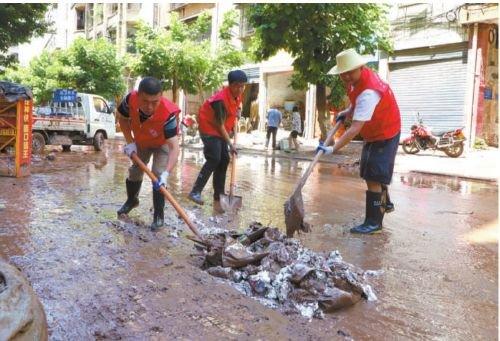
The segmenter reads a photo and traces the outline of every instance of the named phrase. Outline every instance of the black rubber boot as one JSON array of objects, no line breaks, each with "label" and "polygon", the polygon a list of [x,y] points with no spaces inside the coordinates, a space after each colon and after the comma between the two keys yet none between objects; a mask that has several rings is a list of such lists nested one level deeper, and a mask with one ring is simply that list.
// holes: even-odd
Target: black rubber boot
[{"label": "black rubber boot", "polygon": [[369,234],[380,232],[382,228],[382,223],[385,211],[382,201],[382,193],[366,191],[366,217],[364,223],[355,227],[350,230],[351,233]]},{"label": "black rubber boot", "polygon": [[385,197],[385,213],[390,213],[394,211],[395,209],[394,204],[391,202],[389,194],[387,185],[382,184],[382,192]]},{"label": "black rubber boot", "polygon": [[118,215],[124,214],[128,214],[131,210],[139,205],[139,201],[138,196],[142,183],[142,181],[131,181],[127,179],[126,180],[127,200],[117,212]]},{"label": "black rubber boot", "polygon": [[160,229],[160,228],[164,226],[164,213],[165,199],[163,195],[160,191],[153,190],[153,204],[154,210],[153,217],[153,221],[150,227],[152,231],[156,231]]}]

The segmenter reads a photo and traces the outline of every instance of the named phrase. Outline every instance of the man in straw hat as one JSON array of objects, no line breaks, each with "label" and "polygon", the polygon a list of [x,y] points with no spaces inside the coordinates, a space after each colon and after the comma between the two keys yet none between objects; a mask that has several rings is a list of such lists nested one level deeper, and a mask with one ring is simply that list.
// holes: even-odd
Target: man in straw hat
[{"label": "man in straw hat", "polygon": [[362,151],[360,166],[360,175],[367,183],[365,218],[363,223],[350,229],[352,233],[369,234],[379,232],[382,228],[382,223],[385,212],[391,212],[395,209],[389,197],[388,188],[392,177],[396,153],[398,148],[401,126],[400,112],[394,95],[389,85],[380,79],[376,73],[366,66],[363,58],[352,48],[339,53],[336,57],[337,65],[330,70],[329,74],[339,75],[346,87],[350,102],[350,106],[336,117],[336,122],[344,122],[347,118],[352,119],[352,124],[331,148],[320,143],[317,150],[322,150],[327,154],[332,154],[340,149],[359,134],[363,137],[364,143]]}]

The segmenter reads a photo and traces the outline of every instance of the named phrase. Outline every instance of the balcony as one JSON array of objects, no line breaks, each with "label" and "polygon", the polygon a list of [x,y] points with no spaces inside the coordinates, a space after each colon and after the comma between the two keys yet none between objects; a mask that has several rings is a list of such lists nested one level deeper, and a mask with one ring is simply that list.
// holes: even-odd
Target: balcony
[{"label": "balcony", "polygon": [[170,6],[170,10],[172,11],[177,10],[189,4],[187,3],[171,3]]}]

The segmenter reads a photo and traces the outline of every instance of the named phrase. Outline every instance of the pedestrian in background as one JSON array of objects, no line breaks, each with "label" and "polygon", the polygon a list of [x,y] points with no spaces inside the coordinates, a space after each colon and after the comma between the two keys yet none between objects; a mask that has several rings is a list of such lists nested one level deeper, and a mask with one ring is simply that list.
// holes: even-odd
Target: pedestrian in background
[{"label": "pedestrian in background", "polygon": [[300,135],[302,131],[301,122],[301,117],[297,106],[294,106],[292,112],[292,130],[289,136],[289,149],[292,149],[292,142],[295,147],[295,149],[298,153],[299,149],[299,144],[297,140],[299,133]]},{"label": "pedestrian in background", "polygon": [[272,147],[274,151],[276,148],[276,137],[279,125],[281,124],[282,118],[282,114],[278,109],[277,110],[275,105],[273,105],[268,111],[266,116],[267,120],[267,124],[266,145],[266,149],[268,149],[270,138],[272,134]]}]

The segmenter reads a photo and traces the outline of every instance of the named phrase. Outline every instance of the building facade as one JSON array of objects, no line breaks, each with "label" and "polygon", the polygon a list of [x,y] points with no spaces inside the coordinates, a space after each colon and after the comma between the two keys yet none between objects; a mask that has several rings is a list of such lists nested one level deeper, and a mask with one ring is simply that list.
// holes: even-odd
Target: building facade
[{"label": "building facade", "polygon": [[[402,115],[402,137],[408,134],[418,112],[425,123],[436,129],[445,129],[462,126],[466,128],[469,145],[473,145],[477,137],[485,139],[488,144],[498,146],[498,4],[479,4],[469,5],[462,2],[433,2],[429,3],[408,3],[392,5],[390,11],[390,21],[394,50],[390,57],[381,53],[368,57],[378,68],[379,74],[391,84],[399,103]],[[211,3],[59,3],[49,14],[57,25],[54,33],[34,41],[32,45],[18,48],[20,62],[25,64],[37,53],[44,49],[67,48],[76,37],[91,39],[104,37],[116,45],[119,53],[134,53],[133,39],[139,20],[154,27],[167,27],[170,12],[176,12],[181,20],[188,24],[195,21],[202,12],[209,11],[212,20],[209,34],[213,49],[217,46],[218,33],[225,11],[236,10],[239,14],[239,25],[233,29],[233,45],[246,49],[254,32],[247,20],[245,14],[251,4],[242,4],[226,1]],[[247,117],[257,109],[259,119],[252,127],[264,130],[266,110],[272,105],[288,112],[291,104],[298,106],[303,116],[305,138],[318,137],[315,85],[310,85],[304,91],[295,91],[289,86],[293,68],[293,57],[282,51],[262,63],[248,63],[240,67],[248,74],[250,85],[246,88],[242,114]],[[200,96],[180,93],[179,100],[184,113],[196,115],[200,104]],[[134,87],[134,80],[129,80],[129,87]]]},{"label": "building facade", "polygon": [[[496,37],[498,30],[498,4],[466,5],[462,3],[442,2],[431,3],[407,3],[393,6],[391,10],[391,29],[395,52],[381,61],[382,68],[398,100],[402,116],[402,136],[408,135],[418,113],[425,123],[436,130],[465,127],[469,147],[475,143],[476,137],[485,138],[489,144],[498,146],[497,81],[494,77],[498,74],[498,42]],[[491,36],[491,44],[487,40],[486,35]]]}]

